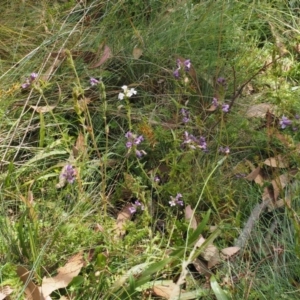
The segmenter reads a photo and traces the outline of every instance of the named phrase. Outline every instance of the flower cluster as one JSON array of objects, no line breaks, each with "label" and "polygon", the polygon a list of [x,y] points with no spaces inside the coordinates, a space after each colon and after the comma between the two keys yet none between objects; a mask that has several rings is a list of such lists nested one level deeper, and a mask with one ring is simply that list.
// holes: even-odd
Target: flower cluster
[{"label": "flower cluster", "polygon": [[153,179],[153,180],[155,183],[159,183],[161,180],[159,176],[157,175],[155,175]]},{"label": "flower cluster", "polygon": [[220,76],[217,80],[217,84],[218,84],[222,86],[226,86],[227,85],[226,80],[225,78],[221,77]]},{"label": "flower cluster", "polygon": [[186,131],[184,133],[184,140],[181,146],[183,147],[186,145],[191,149],[201,149],[204,151],[208,150],[207,149],[207,144],[205,138],[201,136],[200,138],[196,138],[194,135],[190,134]]},{"label": "flower cluster", "polygon": [[[126,147],[130,150],[135,146],[139,145],[144,139],[144,137],[142,135],[138,136],[135,134],[129,131],[125,134],[125,136],[127,139],[126,143]],[[137,157],[141,158],[142,156],[148,154],[143,150],[139,150],[135,148],[135,153]]]},{"label": "flower cluster", "polygon": [[178,193],[177,194],[175,197],[170,196],[171,200],[170,202],[169,200],[169,203],[171,207],[174,206],[178,205],[179,206],[183,206],[183,200],[179,200],[182,199],[182,194]]},{"label": "flower cluster", "polygon": [[132,206],[130,207],[129,208],[130,213],[133,214],[137,211],[138,208],[141,208],[139,209],[144,210],[145,209],[143,204],[140,203],[140,201],[136,200]]},{"label": "flower cluster", "polygon": [[279,123],[282,129],[284,129],[292,124],[292,121],[283,115]]},{"label": "flower cluster", "polygon": [[38,75],[37,73],[31,73],[30,77],[28,79],[27,77],[25,81],[21,86],[21,88],[24,89],[26,89],[34,82]]},{"label": "flower cluster", "polygon": [[[223,104],[222,104],[221,108],[224,113],[228,113],[230,109],[230,105],[225,103]],[[212,110],[215,110],[218,106],[219,108],[219,103],[217,98],[215,97],[213,97],[212,102],[212,104],[210,105],[212,105],[214,109]]]},{"label": "flower cluster", "polygon": [[90,80],[90,85],[93,86],[97,85],[101,82],[95,78],[91,77]]},{"label": "flower cluster", "polygon": [[174,77],[177,79],[179,79],[180,75],[180,70],[183,68],[185,72],[189,72],[191,67],[191,63],[190,59],[188,59],[182,62],[180,59],[177,59],[176,64],[177,64],[177,68],[176,69],[173,73]]},{"label": "flower cluster", "polygon": [[76,177],[76,172],[74,168],[73,168],[71,164],[70,166],[69,164],[67,165],[63,168],[63,170],[61,174],[62,179],[66,180],[67,182],[71,184],[75,181]]},{"label": "flower cluster", "polygon": [[230,108],[231,107],[227,104],[223,104],[222,106],[222,110],[224,113],[228,113]]},{"label": "flower cluster", "polygon": [[187,110],[183,108],[180,110],[180,112],[182,116],[182,122],[184,123],[188,123],[190,120],[189,115],[190,115],[188,110]]},{"label": "flower cluster", "polygon": [[227,155],[230,153],[230,149],[227,145],[226,147],[220,147],[219,150],[220,153],[223,153]]},{"label": "flower cluster", "polygon": [[124,98],[128,98],[127,99],[137,94],[137,91],[135,89],[131,88],[129,89],[125,84],[123,87],[122,85],[123,92],[119,93],[118,98],[119,100],[123,100]]}]

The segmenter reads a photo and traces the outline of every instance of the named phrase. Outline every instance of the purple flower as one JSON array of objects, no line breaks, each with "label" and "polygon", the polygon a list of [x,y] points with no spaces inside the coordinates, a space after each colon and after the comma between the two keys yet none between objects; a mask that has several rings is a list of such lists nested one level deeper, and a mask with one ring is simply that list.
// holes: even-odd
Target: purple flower
[{"label": "purple flower", "polygon": [[131,141],[127,141],[125,145],[126,145],[126,148],[131,148],[133,144]]},{"label": "purple flower", "polygon": [[90,80],[90,85],[93,86],[94,86],[100,83],[100,81],[95,78],[91,77]]},{"label": "purple flower", "polygon": [[146,209],[145,208],[143,204],[141,204],[139,200],[136,200],[134,204],[131,204],[133,205],[129,207],[129,210],[131,214],[134,214],[137,210],[138,208],[142,210]]},{"label": "purple flower", "polygon": [[[125,142],[126,148],[128,148],[130,152],[131,150],[131,148],[140,144],[144,139],[144,137],[142,135],[138,136],[135,134],[129,131],[125,134],[125,136],[127,139],[126,144]],[[147,154],[144,150],[139,150],[135,148],[134,148],[136,156],[139,158]]]},{"label": "purple flower", "polygon": [[199,148],[203,150],[207,150],[207,144],[205,138],[201,136],[199,139]]},{"label": "purple flower", "polygon": [[22,90],[23,89],[27,89],[32,83],[37,78],[38,74],[33,72],[34,73],[31,73],[29,78],[26,78],[25,82],[21,85]]},{"label": "purple flower", "polygon": [[179,79],[180,74],[179,73],[180,68],[177,68],[173,73],[174,77],[177,79]]},{"label": "purple flower", "polygon": [[218,105],[218,99],[214,97],[212,100],[212,105],[215,105],[213,106],[218,107],[219,103]]},{"label": "purple flower", "polygon": [[30,83],[27,78],[26,82],[21,85],[22,89],[27,89],[30,85]]},{"label": "purple flower", "polygon": [[190,71],[191,66],[191,62],[190,59],[188,59],[184,61],[184,65],[185,69],[186,72]]},{"label": "purple flower", "polygon": [[129,210],[131,214],[134,214],[136,212],[136,208],[133,204],[133,206],[129,207]]},{"label": "purple flower", "polygon": [[31,72],[30,79],[32,81],[33,81],[37,78],[38,74],[33,72],[32,74]]},{"label": "purple flower", "polygon": [[222,77],[220,77],[217,79],[217,83],[223,86],[227,85],[226,84],[226,79]]},{"label": "purple flower", "polygon": [[64,167],[63,172],[61,176],[63,177],[71,184],[75,181],[76,177],[76,172],[74,168],[73,168],[71,164],[70,166],[69,164]]},{"label": "purple flower", "polygon": [[133,137],[133,133],[129,131],[125,134],[125,137],[128,139],[132,139]]},{"label": "purple flower", "polygon": [[188,123],[190,120],[189,115],[189,111],[183,108],[180,110],[182,117],[183,115],[182,122],[184,123]]},{"label": "purple flower", "polygon": [[134,143],[135,145],[139,145],[144,139],[142,135],[139,136],[134,139]]},{"label": "purple flower", "polygon": [[170,202],[169,200],[169,203],[171,207],[174,206],[178,205],[183,206],[183,200],[181,200],[182,196],[182,194],[178,193],[177,194],[175,197],[170,196],[171,200]]},{"label": "purple flower", "polygon": [[174,77],[177,79],[179,79],[180,75],[180,70],[183,66],[185,71],[185,72],[189,72],[191,67],[191,63],[190,59],[185,60],[183,63],[182,63],[180,59],[177,59],[176,62],[177,67],[173,73]]},{"label": "purple flower", "polygon": [[207,144],[205,138],[201,136],[198,140],[194,135],[190,134],[186,131],[184,133],[184,140],[181,146],[188,145],[189,148],[194,149],[200,148],[201,149],[205,151],[207,150]]},{"label": "purple flower", "polygon": [[226,147],[221,147],[219,148],[219,152],[223,153],[228,154],[230,153],[230,149],[227,145]]},{"label": "purple flower", "polygon": [[222,107],[222,111],[226,113],[230,112],[229,111],[230,106],[227,104],[223,104]]},{"label": "purple flower", "polygon": [[296,114],[295,117],[295,119],[299,120],[300,119],[300,115]]},{"label": "purple flower", "polygon": [[143,150],[137,150],[136,148],[135,152],[137,157],[140,158],[145,155],[148,154]]},{"label": "purple flower", "polygon": [[154,176],[153,181],[157,183],[161,182],[160,181],[160,180],[159,176],[155,175],[157,176]]},{"label": "purple flower", "polygon": [[290,126],[292,123],[292,121],[288,119],[288,118],[283,115],[279,123],[280,123],[281,128],[284,129],[288,126]]}]

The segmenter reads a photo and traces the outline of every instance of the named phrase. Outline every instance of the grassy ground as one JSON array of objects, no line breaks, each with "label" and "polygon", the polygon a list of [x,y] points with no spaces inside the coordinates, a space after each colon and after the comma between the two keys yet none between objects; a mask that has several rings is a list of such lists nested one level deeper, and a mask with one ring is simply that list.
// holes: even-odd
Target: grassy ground
[{"label": "grassy ground", "polygon": [[0,172],[0,231],[0,296],[10,289],[12,299],[60,299],[298,299],[300,284],[300,237],[298,184],[300,109],[300,28],[298,4],[294,1],[188,1],[138,1],[134,0],[112,1],[19,1],[11,0],[1,6],[0,45],[0,155],[1,159]]}]

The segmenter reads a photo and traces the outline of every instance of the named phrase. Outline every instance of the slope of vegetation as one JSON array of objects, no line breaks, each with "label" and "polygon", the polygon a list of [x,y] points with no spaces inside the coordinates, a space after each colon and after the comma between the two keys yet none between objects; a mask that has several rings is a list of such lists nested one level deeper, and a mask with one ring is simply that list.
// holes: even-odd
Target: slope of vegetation
[{"label": "slope of vegetation", "polygon": [[298,177],[300,143],[300,34],[299,7],[296,1],[209,1],[95,0],[89,1],[11,0],[1,6],[0,45],[0,155],[1,159],[0,172],[0,299],[298,299],[300,282],[300,209]]}]

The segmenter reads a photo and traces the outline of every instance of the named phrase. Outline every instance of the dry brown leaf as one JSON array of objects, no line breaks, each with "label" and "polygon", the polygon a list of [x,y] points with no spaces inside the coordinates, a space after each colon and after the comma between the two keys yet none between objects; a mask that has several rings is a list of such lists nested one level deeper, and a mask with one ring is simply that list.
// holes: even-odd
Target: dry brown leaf
[{"label": "dry brown leaf", "polygon": [[26,204],[27,208],[29,209],[29,213],[30,217],[33,221],[37,221],[38,219],[37,215],[34,208],[34,202],[33,195],[32,191],[28,191],[28,193],[27,197],[22,196],[24,195],[19,195],[20,198],[22,202]]},{"label": "dry brown leaf", "polygon": [[261,104],[256,104],[252,106],[248,109],[246,113],[246,117],[253,118],[251,117],[264,118],[266,114],[268,111],[273,112],[276,110],[276,106],[272,104],[266,103],[259,103]]},{"label": "dry brown leaf", "polygon": [[142,56],[143,52],[143,50],[141,48],[135,47],[133,50],[132,56],[133,54],[134,59],[138,59]]},{"label": "dry brown leaf", "polygon": [[25,299],[28,300],[39,300],[43,299],[38,286],[37,286],[31,281],[32,276],[31,272],[26,269],[26,268],[22,266],[18,266],[17,269],[17,273],[24,285],[26,285],[25,292],[27,298]]},{"label": "dry brown leaf", "polygon": [[194,211],[192,210],[190,205],[188,205],[185,209],[185,221],[186,219],[189,223],[190,221],[191,226],[190,227],[195,230],[196,229],[198,225],[197,226],[197,222],[194,215]]},{"label": "dry brown leaf", "polygon": [[208,262],[208,267],[209,269],[218,264],[220,260],[219,251],[213,244],[211,244],[207,246],[201,254],[201,257]]},{"label": "dry brown leaf", "polygon": [[212,112],[216,110],[218,107],[218,106],[212,104],[207,110],[208,111]]},{"label": "dry brown leaf", "polygon": [[273,180],[271,182],[273,187],[274,195],[274,200],[276,201],[280,193],[285,187],[289,182],[291,178],[290,177],[288,173],[286,173],[277,177]]},{"label": "dry brown leaf", "polygon": [[216,229],[217,231],[218,226],[216,225],[211,225],[209,228],[209,232],[211,233],[215,231]]},{"label": "dry brown leaf", "polygon": [[45,113],[51,111],[56,107],[54,106],[30,106],[30,108],[31,108],[36,112],[41,113]]},{"label": "dry brown leaf", "polygon": [[125,205],[123,208],[119,213],[117,217],[116,226],[115,225],[116,233],[116,237],[118,237],[119,238],[124,236],[126,232],[125,233],[124,227],[125,223],[132,218],[132,215],[129,208],[133,205],[130,204]]},{"label": "dry brown leaf", "polygon": [[195,245],[195,247],[196,247],[200,248],[205,241],[205,240],[201,234],[198,240]]},{"label": "dry brown leaf", "polygon": [[76,158],[81,155],[85,156],[86,152],[87,152],[87,148],[85,143],[85,139],[83,133],[81,132],[79,132],[79,134],[77,138],[75,146],[73,148],[73,154],[74,158]]},{"label": "dry brown leaf", "polygon": [[94,64],[91,66],[89,67],[91,68],[95,68],[99,67],[105,63],[108,59],[112,57],[112,52],[109,46],[105,45],[104,44],[104,48],[103,53],[99,61]]},{"label": "dry brown leaf", "polygon": [[61,50],[60,52],[54,52],[49,55],[55,58],[52,64],[47,70],[40,78],[40,79],[44,81],[48,81],[50,78],[53,73],[54,75],[54,73],[62,62],[66,57],[66,55],[65,50]]},{"label": "dry brown leaf", "polygon": [[295,146],[293,145],[293,141],[292,137],[286,134],[280,133],[277,131],[273,133],[275,134],[275,135],[278,140],[282,142],[285,146],[289,148]]},{"label": "dry brown leaf", "polygon": [[211,274],[211,272],[208,268],[207,262],[201,261],[200,259],[196,258],[192,263],[197,271],[200,273],[198,274],[207,275]]},{"label": "dry brown leaf", "polygon": [[261,169],[262,168],[258,167],[255,169],[249,174],[244,178],[251,181],[253,180],[256,182],[254,183],[260,184],[258,185],[262,186],[264,182],[264,180],[261,174],[260,175],[261,171]]},{"label": "dry brown leaf", "polygon": [[180,287],[171,280],[165,280],[161,282],[158,282],[161,284],[154,284],[153,288],[153,293],[157,296],[159,296],[166,299],[170,299],[171,295],[173,296],[177,295],[178,297],[180,294]]},{"label": "dry brown leaf", "polygon": [[13,289],[9,286],[2,286],[4,287],[0,287],[0,300],[2,300],[6,299],[6,297],[10,295],[13,291]]},{"label": "dry brown leaf", "polygon": [[270,202],[268,205],[268,211],[270,212],[274,210],[275,209],[282,207],[286,205],[287,207],[291,208],[291,200],[287,198],[288,199],[280,199],[275,202],[276,203]]},{"label": "dry brown leaf", "polygon": [[263,201],[270,201],[270,202],[274,200],[274,196],[272,190],[271,191],[270,187],[265,187],[263,191],[262,198]]},{"label": "dry brown leaf", "polygon": [[94,231],[97,232],[103,232],[101,233],[105,232],[104,227],[101,225],[97,223],[95,226]]},{"label": "dry brown leaf", "polygon": [[84,253],[80,252],[73,256],[72,256],[66,264],[58,269],[58,273],[56,276],[47,278],[45,276],[42,281],[41,291],[44,298],[50,296],[52,292],[58,289],[67,287],[74,277],[78,276],[80,272],[82,267],[84,266],[84,261],[83,254]]},{"label": "dry brown leaf", "polygon": [[276,168],[288,168],[289,166],[288,162],[280,155],[278,155],[278,156],[266,159],[264,162],[265,165]]},{"label": "dry brown leaf", "polygon": [[77,105],[78,109],[82,112],[86,111],[87,110],[87,106],[91,103],[91,99],[86,97],[83,98],[79,100],[78,99]]},{"label": "dry brown leaf", "polygon": [[232,246],[234,247],[231,247],[225,248],[221,250],[221,253],[227,257],[225,258],[228,258],[234,255],[238,252],[240,251],[240,247]]}]

